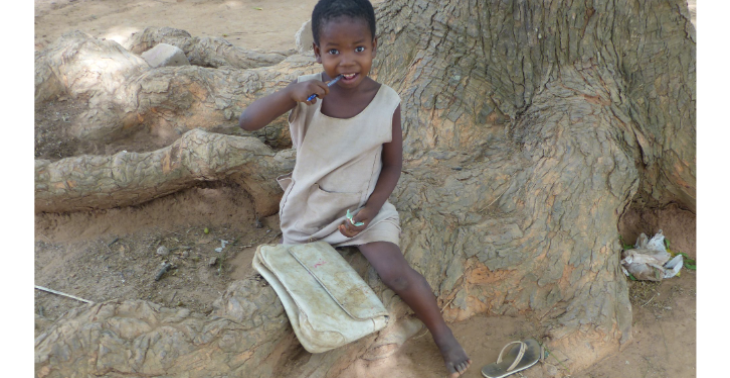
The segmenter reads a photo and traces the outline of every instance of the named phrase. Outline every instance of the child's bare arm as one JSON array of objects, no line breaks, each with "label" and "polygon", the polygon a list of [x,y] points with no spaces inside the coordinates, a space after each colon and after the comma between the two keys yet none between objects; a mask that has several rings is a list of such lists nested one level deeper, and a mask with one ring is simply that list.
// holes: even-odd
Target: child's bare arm
[{"label": "child's bare arm", "polygon": [[402,140],[400,104],[394,112],[392,126],[392,141],[383,145],[382,156],[382,169],[375,188],[365,207],[371,207],[375,212],[374,216],[380,209],[395,188],[400,177],[402,165]]},{"label": "child's bare arm", "polygon": [[295,81],[291,83],[285,88],[272,94],[256,100],[246,108],[239,118],[239,126],[245,130],[250,131],[258,130],[268,124],[279,116],[290,110],[295,106],[297,102],[304,102],[310,105],[316,103],[317,97],[310,101],[305,100],[312,94],[317,94],[320,99],[329,94],[329,89],[324,82],[317,80],[311,80],[299,83]]},{"label": "child's bare arm", "polygon": [[366,204],[353,218],[353,223],[363,222],[364,225],[357,227],[348,221],[345,221],[340,227],[340,231],[346,236],[351,237],[357,234],[366,228],[369,223],[377,214],[396,186],[400,176],[402,165],[402,142],[401,119],[400,104],[394,112],[392,124],[392,142],[383,144],[382,159],[383,165],[377,182],[373,192],[369,198]]}]

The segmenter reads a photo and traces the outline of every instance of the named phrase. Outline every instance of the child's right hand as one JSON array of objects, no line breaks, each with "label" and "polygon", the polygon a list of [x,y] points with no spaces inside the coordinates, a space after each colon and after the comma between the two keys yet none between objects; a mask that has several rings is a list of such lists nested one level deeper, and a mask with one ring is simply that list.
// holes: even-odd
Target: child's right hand
[{"label": "child's right hand", "polygon": [[[291,99],[297,102],[303,102],[310,105],[315,104],[318,98],[324,98],[329,92],[329,87],[323,82],[319,80],[308,80],[308,81],[292,84],[289,90],[289,92]],[[306,101],[313,94],[318,95],[310,101]]]}]

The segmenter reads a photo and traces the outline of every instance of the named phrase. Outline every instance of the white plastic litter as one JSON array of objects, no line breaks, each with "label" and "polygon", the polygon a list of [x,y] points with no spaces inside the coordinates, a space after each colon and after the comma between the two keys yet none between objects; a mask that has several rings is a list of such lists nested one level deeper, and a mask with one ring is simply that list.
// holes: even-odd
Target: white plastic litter
[{"label": "white plastic litter", "polygon": [[223,252],[222,251],[226,246],[229,242],[229,241],[221,239],[220,238],[221,243],[221,247],[215,248],[215,251],[219,253]]},{"label": "white plastic litter", "polygon": [[628,276],[631,274],[638,280],[660,281],[664,279],[676,276],[683,266],[683,259],[681,255],[677,255],[673,259],[670,253],[665,249],[663,230],[659,230],[650,240],[643,232],[638,238],[634,249],[625,250],[622,255],[621,263],[623,272]]},{"label": "white plastic litter", "polygon": [[679,272],[683,266],[683,259],[682,255],[677,255],[664,265],[665,270],[665,274],[663,278],[670,278],[676,276]]}]

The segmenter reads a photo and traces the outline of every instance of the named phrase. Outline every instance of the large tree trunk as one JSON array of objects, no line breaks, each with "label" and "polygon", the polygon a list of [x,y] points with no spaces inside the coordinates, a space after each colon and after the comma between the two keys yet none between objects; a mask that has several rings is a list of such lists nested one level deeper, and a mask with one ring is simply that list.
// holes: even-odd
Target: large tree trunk
[{"label": "large tree trunk", "polygon": [[[394,85],[403,98],[406,167],[430,165],[444,181],[434,182],[425,174],[407,175],[396,192],[404,226],[406,256],[434,283],[440,284],[440,299],[455,298],[446,314],[459,320],[480,312],[505,314],[529,311],[548,324],[553,345],[573,356],[591,356],[585,360],[571,359],[577,367],[606,354],[630,338],[631,311],[625,282],[619,268],[618,218],[630,206],[662,206],[673,202],[695,211],[695,33],[683,1],[553,2],[548,7],[537,1],[402,2],[390,1],[381,8],[381,45],[377,79]],[[461,171],[449,170],[457,164]]]},{"label": "large tree trunk", "polygon": [[[531,313],[545,325],[545,338],[551,349],[563,351],[569,366],[577,370],[614,351],[631,338],[631,311],[626,282],[619,268],[618,220],[627,209],[676,205],[695,211],[695,34],[685,2],[646,0],[607,2],[475,1],[393,0],[378,6],[380,49],[375,67],[378,80],[394,87],[402,97],[405,169],[392,198],[401,215],[403,252],[411,265],[425,276],[435,290],[447,320],[463,320],[475,314],[505,315]],[[160,343],[173,343],[180,352],[149,374],[208,376],[221,373],[272,372],[275,361],[266,361],[265,354],[292,341],[275,300],[259,301],[270,289],[248,291],[231,288],[239,294],[223,296],[221,307],[271,312],[271,316],[254,318],[245,347],[223,340],[227,331],[236,340],[239,325],[201,317],[190,320],[197,332],[215,325],[220,342],[199,341],[195,334],[149,338],[142,348],[140,335],[115,328],[115,313],[93,324],[104,332],[80,333],[73,349],[54,349],[49,335],[36,341],[38,372],[62,374],[70,368],[89,374],[126,373],[109,368],[84,353],[106,349],[112,334],[124,348],[111,352],[130,364],[133,357]],[[231,76],[243,77],[257,71],[215,73],[215,69],[191,68],[147,71],[140,78],[153,77],[164,88],[157,97],[173,91],[192,98],[200,78],[215,77],[206,93],[233,93],[240,87]],[[347,348],[312,358],[317,368],[303,369],[300,376],[333,376],[354,357]],[[64,317],[47,334],[61,335],[99,309],[92,307]],[[195,370],[180,370],[175,366],[192,355],[207,356],[210,363]],[[275,88],[282,83],[275,73],[289,58],[276,67],[267,67],[260,88]],[[244,352],[246,359],[214,362],[210,354],[220,350],[230,358]],[[227,120],[226,107],[206,108],[206,116]],[[148,321],[147,332],[160,332],[166,325]],[[166,103],[173,114],[188,108],[173,101]],[[373,342],[370,337],[349,347],[366,348]],[[194,83],[172,87],[181,77]],[[252,99],[265,91],[247,95]]]}]

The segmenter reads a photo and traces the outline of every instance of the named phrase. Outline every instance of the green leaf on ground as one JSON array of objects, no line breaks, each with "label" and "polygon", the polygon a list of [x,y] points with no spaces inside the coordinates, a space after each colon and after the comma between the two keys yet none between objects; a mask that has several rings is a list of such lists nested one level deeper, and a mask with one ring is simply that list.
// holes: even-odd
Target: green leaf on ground
[{"label": "green leaf on ground", "polygon": [[263,8],[259,7],[254,7],[255,10],[263,10]]},{"label": "green leaf on ground", "polygon": [[632,275],[634,274],[629,273],[629,276],[628,276],[631,280],[636,281],[637,281],[637,278]]},{"label": "green leaf on ground", "polygon": [[683,256],[685,264],[696,265],[696,261],[695,260],[690,258],[687,254],[682,252],[678,252],[677,254]]},{"label": "green leaf on ground", "polygon": [[619,235],[619,239],[621,243],[623,250],[627,250],[635,248],[634,247],[634,246],[630,244],[627,244],[621,235]]},{"label": "green leaf on ground", "polygon": [[683,256],[683,266],[688,269],[691,270],[696,270],[696,260],[693,259],[689,257],[686,253],[682,252],[672,252],[671,250],[667,250],[672,254],[673,258],[674,256],[679,255]]}]

